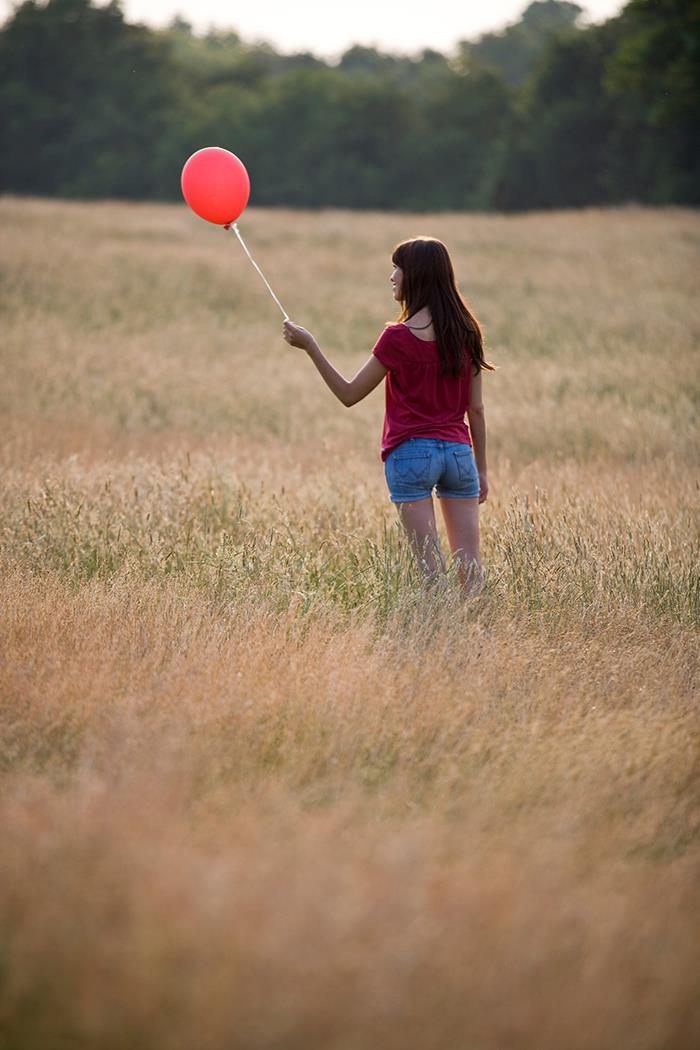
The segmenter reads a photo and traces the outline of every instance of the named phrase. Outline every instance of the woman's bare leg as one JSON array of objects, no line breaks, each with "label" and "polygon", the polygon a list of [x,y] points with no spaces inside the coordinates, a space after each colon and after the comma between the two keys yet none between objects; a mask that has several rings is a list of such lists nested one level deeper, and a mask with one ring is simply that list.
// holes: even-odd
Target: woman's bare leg
[{"label": "woman's bare leg", "polygon": [[469,596],[480,593],[483,588],[484,576],[480,558],[479,515],[479,498],[475,497],[471,499],[440,499],[441,507],[452,554],[458,562],[459,574],[464,593]]},{"label": "woman's bare leg", "polygon": [[414,552],[426,576],[433,577],[445,571],[445,565],[440,545],[432,496],[421,500],[396,504],[401,522],[409,537]]}]

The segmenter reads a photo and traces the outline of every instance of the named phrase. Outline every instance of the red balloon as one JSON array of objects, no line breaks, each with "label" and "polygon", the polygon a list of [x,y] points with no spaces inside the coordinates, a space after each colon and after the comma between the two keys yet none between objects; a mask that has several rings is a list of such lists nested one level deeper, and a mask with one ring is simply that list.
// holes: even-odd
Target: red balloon
[{"label": "red balloon", "polygon": [[214,224],[224,225],[234,222],[245,209],[250,193],[250,181],[245,166],[234,153],[219,147],[205,147],[192,154],[183,167],[181,178],[182,193],[187,203],[198,216]]}]

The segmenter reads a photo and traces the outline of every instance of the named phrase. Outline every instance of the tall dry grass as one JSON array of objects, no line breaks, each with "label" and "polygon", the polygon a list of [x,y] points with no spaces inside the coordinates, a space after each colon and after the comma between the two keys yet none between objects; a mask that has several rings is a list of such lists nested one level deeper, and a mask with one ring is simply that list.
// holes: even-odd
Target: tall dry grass
[{"label": "tall dry grass", "polygon": [[302,1048],[428,1050],[692,1047],[700,1037],[698,654],[697,271],[700,225],[694,212],[631,209],[517,217],[362,215],[250,210],[242,231],[292,317],[312,328],[346,376],[360,366],[391,310],[389,251],[403,237],[427,231],[445,239],[500,370],[485,380],[491,493],[482,511],[482,546],[490,584],[481,598],[464,604],[453,576],[428,590],[415,572],[386,494],[377,448],[383,408],[380,390],[349,412],[334,401],[306,358],[281,342],[279,316],[235,241],[174,207],[68,204],[3,199],[0,684],[0,1032],[11,1047]]}]

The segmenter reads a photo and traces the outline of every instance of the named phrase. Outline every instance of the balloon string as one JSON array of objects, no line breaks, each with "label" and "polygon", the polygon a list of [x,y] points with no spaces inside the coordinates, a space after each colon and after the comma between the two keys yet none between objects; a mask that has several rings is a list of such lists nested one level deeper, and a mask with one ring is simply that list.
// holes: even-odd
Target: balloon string
[{"label": "balloon string", "polygon": [[275,294],[260,268],[253,258],[244,241],[241,235],[236,222],[234,222],[226,225],[225,229],[232,229],[235,233],[243,249],[260,276],[265,284],[270,294],[282,313],[285,321],[290,319],[279,300]]}]

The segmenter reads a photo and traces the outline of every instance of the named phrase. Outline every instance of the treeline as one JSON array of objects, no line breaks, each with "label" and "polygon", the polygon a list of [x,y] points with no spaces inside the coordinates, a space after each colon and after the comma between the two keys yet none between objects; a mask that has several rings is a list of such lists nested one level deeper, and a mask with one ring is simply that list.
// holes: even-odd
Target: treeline
[{"label": "treeline", "polygon": [[178,199],[181,164],[197,147],[217,144],[237,152],[251,173],[253,204],[420,210],[514,210],[633,202],[700,204],[700,0],[631,0],[618,17],[596,26],[581,26],[578,4],[546,0],[530,3],[517,24],[473,42],[462,41],[450,56],[429,49],[414,57],[396,56],[356,45],[333,65],[309,53],[283,55],[266,45],[250,45],[233,32],[197,36],[182,19],[161,31],[127,23],[118,1],[98,8],[89,0],[26,0],[0,29],[0,192],[89,198]]}]

